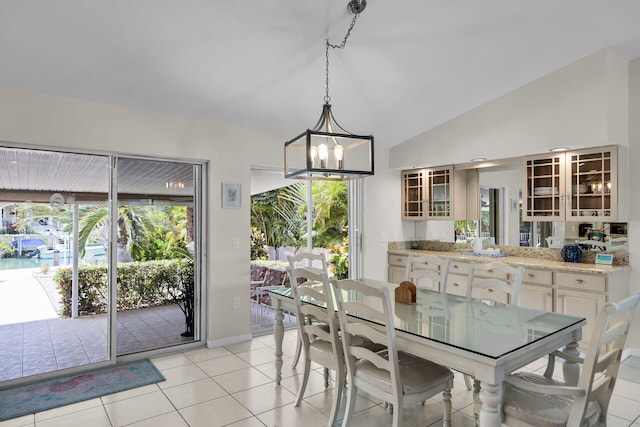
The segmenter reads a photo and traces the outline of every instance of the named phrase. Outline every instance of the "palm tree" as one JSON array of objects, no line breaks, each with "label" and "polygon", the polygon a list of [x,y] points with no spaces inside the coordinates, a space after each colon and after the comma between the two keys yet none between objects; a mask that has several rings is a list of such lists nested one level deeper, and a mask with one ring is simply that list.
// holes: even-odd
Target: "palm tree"
[{"label": "palm tree", "polygon": [[[118,250],[118,261],[140,260],[148,237],[155,231],[155,226],[143,208],[129,205],[123,205],[118,208],[118,216],[117,220],[118,230],[117,242]],[[85,246],[92,236],[108,236],[108,205],[92,205],[82,207],[79,211],[79,218],[78,245],[80,249],[80,256],[84,256]],[[103,243],[109,241],[103,237]]]}]

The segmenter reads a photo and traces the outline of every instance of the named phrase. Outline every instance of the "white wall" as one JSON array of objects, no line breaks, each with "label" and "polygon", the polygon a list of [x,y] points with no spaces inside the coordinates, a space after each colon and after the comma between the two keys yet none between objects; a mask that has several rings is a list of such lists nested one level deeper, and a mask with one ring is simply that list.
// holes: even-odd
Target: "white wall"
[{"label": "white wall", "polygon": [[401,217],[401,180],[400,171],[388,169],[388,150],[376,147],[375,156],[375,176],[364,178],[364,206],[363,243],[363,276],[383,280],[387,280],[387,250],[389,241],[401,241],[413,239],[413,235],[408,235],[403,232]]},{"label": "white wall", "polygon": [[[640,292],[640,199],[636,185],[640,180],[640,168],[637,167],[640,163],[640,119],[640,74],[640,57],[629,63],[629,115],[632,119],[629,122],[629,164],[634,166],[629,168],[629,183],[633,185],[629,192],[628,232],[630,236],[629,247],[629,254],[631,269],[631,292]],[[640,349],[640,313],[638,313],[632,327],[635,332],[629,339],[631,348]]]},{"label": "white wall", "polygon": [[[161,156],[209,161],[207,273],[208,297],[208,343],[219,344],[250,336],[249,301],[250,238],[249,195],[251,165],[281,166],[283,145],[288,136],[262,130],[210,122],[165,114],[8,89],[0,89],[0,140],[15,143],[86,150],[104,150],[122,153]],[[236,182],[242,184],[242,209],[221,209],[221,182]],[[240,309],[232,309],[232,299],[237,296],[241,302]],[[240,243],[238,248],[233,247],[234,238]],[[258,143],[261,149],[255,150]]]},{"label": "white wall", "polygon": [[390,152],[390,168],[409,168],[415,166],[435,166],[469,162],[471,158],[482,157],[493,159],[500,159],[547,152],[549,148],[560,146],[582,148],[614,144],[627,145],[627,61],[611,50],[603,50],[565,67],[436,127],[392,148]]}]

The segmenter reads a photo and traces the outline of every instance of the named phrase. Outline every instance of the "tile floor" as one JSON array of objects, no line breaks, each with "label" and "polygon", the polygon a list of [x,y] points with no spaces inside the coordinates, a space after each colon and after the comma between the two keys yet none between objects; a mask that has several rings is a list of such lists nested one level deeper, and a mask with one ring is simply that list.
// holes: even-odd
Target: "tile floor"
[{"label": "tile floor", "polygon": [[[286,427],[291,426],[320,427],[326,425],[332,390],[324,391],[320,367],[313,371],[305,400],[298,409],[293,404],[299,381],[300,366],[296,372],[291,367],[291,359],[296,343],[296,330],[289,330],[285,336],[285,362],[282,385],[277,387],[274,382],[273,349],[273,335],[260,336],[248,342],[215,349],[197,349],[152,359],[166,378],[164,382],[2,422],[0,427],[45,426],[99,426],[176,427],[181,426]],[[609,412],[608,426],[640,426],[640,357],[627,359],[617,383]],[[390,416],[379,403],[360,396],[352,426],[381,427],[390,425]],[[405,411],[402,427],[441,426],[441,406],[435,397],[424,406],[416,405]],[[465,389],[462,375],[457,375],[453,396],[453,410],[452,425],[458,427],[472,426],[472,395]],[[544,370],[544,360],[528,365],[529,370]]]}]

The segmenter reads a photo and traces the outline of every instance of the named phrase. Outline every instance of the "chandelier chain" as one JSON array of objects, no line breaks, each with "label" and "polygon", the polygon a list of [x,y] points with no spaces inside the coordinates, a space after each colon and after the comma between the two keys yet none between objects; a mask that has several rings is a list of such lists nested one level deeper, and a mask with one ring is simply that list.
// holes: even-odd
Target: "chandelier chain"
[{"label": "chandelier chain", "polygon": [[339,49],[343,49],[346,45],[347,41],[350,36],[351,32],[355,25],[360,13],[355,13],[350,25],[341,44],[337,45],[335,44],[331,44],[328,38],[326,40],[325,52],[326,62],[325,74],[326,76],[326,93],[324,99],[325,103],[329,103],[331,99],[329,95],[329,48]]}]

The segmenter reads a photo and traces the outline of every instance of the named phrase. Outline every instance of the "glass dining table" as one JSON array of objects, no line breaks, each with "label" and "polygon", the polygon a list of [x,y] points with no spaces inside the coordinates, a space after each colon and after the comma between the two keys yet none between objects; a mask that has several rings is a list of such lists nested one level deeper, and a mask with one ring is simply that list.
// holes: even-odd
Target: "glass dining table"
[{"label": "glass dining table", "polygon": [[[477,299],[473,299],[421,289],[417,289],[417,300],[415,304],[406,304],[393,301],[395,284],[369,279],[360,279],[366,284],[377,287],[387,287],[391,295],[398,350],[419,356],[473,377],[481,383],[480,400],[482,404],[479,416],[479,426],[501,426],[500,406],[502,399],[502,383],[506,375],[562,347],[568,352],[577,355],[577,343],[581,340],[582,328],[586,323],[585,318],[577,317]],[[270,291],[275,310],[274,325],[276,382],[281,382],[284,310],[295,312],[295,307],[290,287]],[[579,375],[579,364],[563,363],[563,371],[566,382],[576,385]],[[352,313],[366,321],[366,317]]]}]

